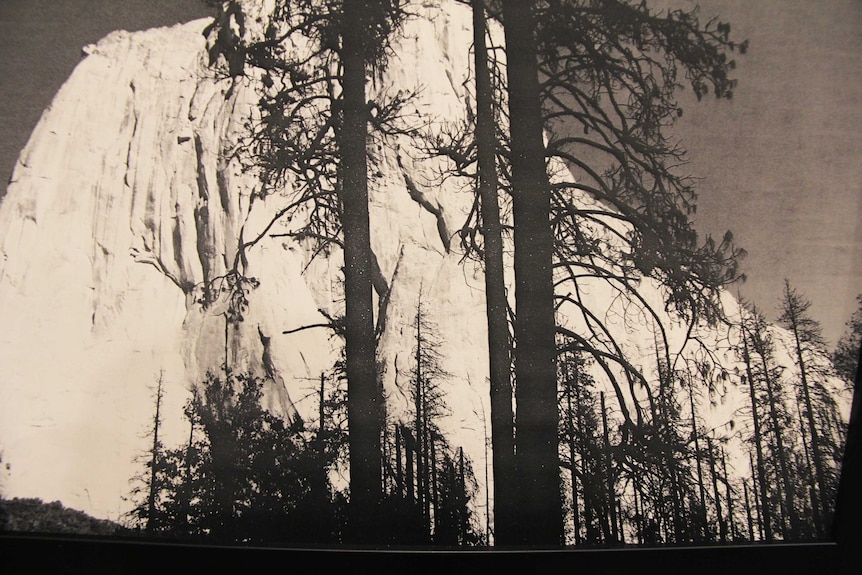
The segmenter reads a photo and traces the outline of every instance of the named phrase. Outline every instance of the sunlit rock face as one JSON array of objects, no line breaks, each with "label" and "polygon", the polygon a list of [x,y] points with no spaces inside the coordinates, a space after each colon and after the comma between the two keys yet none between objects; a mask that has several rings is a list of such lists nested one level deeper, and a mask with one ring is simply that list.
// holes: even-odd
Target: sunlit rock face
[{"label": "sunlit rock face", "polygon": [[[47,109],[19,159],[0,212],[0,449],[11,468],[3,485],[6,496],[40,497],[112,519],[128,509],[129,479],[143,467],[133,459],[146,451],[154,409],[154,387],[161,378],[165,392],[160,433],[165,445],[177,445],[189,434],[181,409],[205,374],[224,365],[265,378],[265,407],[282,416],[314,421],[320,373],[331,370],[343,343],[326,328],[302,329],[343,313],[340,253],[335,249],[318,254],[310,243],[288,236],[304,216],[274,219],[295,198],[289,186],[262,196],[259,175],[241,150],[258,113],[261,85],[255,72],[231,77],[227,62],[209,63],[208,20],[136,33],[116,32],[84,50],[87,54]],[[414,140],[374,135],[368,143],[371,244],[380,272],[375,285],[379,336],[378,361],[389,421],[410,420],[409,374],[414,356],[414,322],[419,302],[438,342],[447,413],[439,423],[451,446],[464,448],[479,483],[476,511],[484,519],[486,481],[490,481],[488,374],[483,272],[480,266],[465,259],[458,235],[474,203],[467,181],[440,178],[441,161],[426,159]],[[416,4],[382,75],[369,78],[368,99],[415,91],[404,113],[435,130],[464,117],[471,92],[472,32],[469,9],[457,2]],[[625,302],[599,280],[583,280],[580,294],[648,378],[655,377],[656,323],[640,303]],[[688,326],[666,316],[658,284],[643,277],[640,292],[664,323],[671,353],[683,348]],[[727,384],[715,391],[711,418],[719,428],[735,415],[745,392]],[[739,359],[729,350],[734,334],[719,330],[699,330],[704,341],[712,341],[722,361],[739,370]],[[273,2],[242,1],[247,16],[242,33],[255,38]],[[231,299],[237,279],[234,269],[253,281],[244,285],[245,303]],[[631,394],[645,399],[636,387],[616,392],[607,386],[608,395],[631,406]],[[575,330],[584,330],[577,313],[560,319]]]},{"label": "sunlit rock face", "polygon": [[[0,209],[0,307],[5,328],[0,343],[0,441],[12,472],[4,486],[7,496],[37,496],[114,519],[125,509],[130,477],[140,468],[132,460],[146,449],[145,433],[152,424],[155,383],[161,378],[165,392],[161,434],[168,446],[186,434],[181,410],[193,387],[222,364],[265,377],[265,406],[284,416],[314,420],[314,399],[306,400],[323,371],[332,369],[341,342],[324,328],[282,334],[305,325],[324,323],[342,310],[339,252],[312,259],[312,248],[284,235],[292,224],[272,219],[292,199],[289,187],[261,198],[258,175],[236,151],[254,120],[260,87],[253,74],[231,79],[222,65],[209,66],[205,31],[209,19],[136,33],[116,32],[84,50],[86,55],[45,112],[20,157]],[[432,165],[420,165],[419,154],[403,141],[369,142],[372,243],[387,291],[379,358],[392,420],[408,417],[407,374],[411,352],[410,330],[421,290],[426,312],[437,327],[450,377],[450,441],[467,449],[479,468],[484,460],[485,362],[481,274],[459,264],[460,256],[446,248],[448,229],[458,229],[472,201],[469,194],[436,186]],[[369,86],[369,98],[391,89],[422,92],[411,104],[417,113],[451,120],[463,114],[471,32],[466,11],[450,12],[425,5],[409,23],[386,75]],[[239,271],[256,282],[248,286],[242,321],[228,321],[234,264],[242,244],[247,244]],[[247,2],[247,35],[266,17],[267,3]]]},{"label": "sunlit rock face", "polygon": [[180,437],[181,409],[193,384],[226,362],[232,369],[253,371],[266,378],[265,400],[270,410],[291,416],[290,381],[316,374],[328,364],[327,334],[309,333],[291,342],[281,331],[323,319],[300,272],[305,256],[294,246],[266,237],[247,250],[246,275],[260,277],[241,322],[226,323],[226,289],[241,240],[259,236],[284,194],[252,202],[257,185],[255,174],[244,174],[233,154],[257,100],[251,81],[234,81],[205,66],[204,20],[180,26],[137,33],[116,32],[85,50],[86,56],[47,109],[19,159],[0,212],[3,263],[0,269],[0,299],[5,328],[2,338],[2,440],[12,471],[7,487],[8,494],[40,496],[103,516],[118,516],[123,500],[154,406],[152,389],[160,377],[166,390],[164,438]]}]

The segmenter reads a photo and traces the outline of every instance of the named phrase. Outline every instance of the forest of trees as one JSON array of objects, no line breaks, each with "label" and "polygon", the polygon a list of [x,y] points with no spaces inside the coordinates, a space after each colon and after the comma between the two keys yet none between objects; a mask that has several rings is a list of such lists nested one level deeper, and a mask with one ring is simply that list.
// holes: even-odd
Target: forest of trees
[{"label": "forest of trees", "polygon": [[[161,382],[156,387],[150,451],[143,455],[129,522],[147,535],[236,543],[296,544],[560,546],[818,540],[829,536],[843,451],[847,397],[852,390],[862,326],[858,312],[831,358],[807,300],[788,283],[778,298],[777,328],[751,303],[724,310],[720,294],[743,279],[733,236],[699,238],[690,219],[697,203],[693,179],[677,170],[685,155],[667,129],[680,114],[679,91],[731,99],[735,85],[732,54],[746,51],[723,21],[700,22],[695,10],[652,11],[647,3],[620,0],[460,1],[473,12],[473,99],[446,133],[424,134],[402,121],[401,109],[412,95],[367,103],[367,76],[381,73],[411,7],[407,0],[279,0],[262,39],[247,45],[234,30],[244,22],[239,2],[218,2],[210,61],[236,77],[256,68],[266,85],[250,148],[263,176],[264,193],[290,180],[297,199],[279,218],[303,211],[306,225],[294,235],[315,243],[315,250],[343,249],[344,314],[328,326],[344,344],[344,360],[320,377],[317,422],[283,421],[260,407],[261,380],[229,369],[210,375],[187,405],[188,442],[170,449],[159,439]],[[453,176],[472,182],[476,205],[460,232],[466,256],[484,268],[488,330],[493,520],[479,512],[478,464],[448,439],[439,421],[448,411],[438,336],[420,295],[409,339],[413,357],[403,378],[409,382],[410,422],[391,420],[377,373],[374,292],[385,302],[370,244],[366,148],[370,136],[382,135],[422,140],[427,156],[445,160]],[[624,302],[653,344],[647,356],[635,356],[583,292],[597,286]],[[721,430],[707,417],[717,389],[737,388],[748,400]],[[665,313],[688,327],[682,347],[670,339]],[[727,334],[725,350],[713,349],[701,335],[708,330]],[[310,48],[301,55],[284,49],[284,41],[299,38]],[[664,300],[656,305],[646,295],[647,285],[657,285]],[[501,55],[494,27],[502,28],[506,58]],[[741,358],[734,370],[721,353]]]}]

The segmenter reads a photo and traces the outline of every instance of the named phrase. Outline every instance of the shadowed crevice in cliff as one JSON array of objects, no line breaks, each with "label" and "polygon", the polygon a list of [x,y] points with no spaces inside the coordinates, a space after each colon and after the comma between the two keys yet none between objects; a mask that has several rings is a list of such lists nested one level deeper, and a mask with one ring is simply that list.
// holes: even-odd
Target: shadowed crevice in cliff
[{"label": "shadowed crevice in cliff", "polygon": [[197,250],[203,273],[204,298],[206,302],[211,301],[210,282],[212,278],[214,265],[213,236],[211,229],[209,199],[209,188],[206,175],[205,153],[201,139],[199,134],[195,134],[194,138],[197,163],[197,179],[196,179],[198,194],[195,205],[195,220],[197,235]]},{"label": "shadowed crevice in cliff", "polygon": [[435,216],[436,220],[437,230],[442,244],[446,253],[450,252],[451,237],[443,212],[443,205],[431,197],[420,189],[403,165],[400,154],[397,157],[397,162],[403,176],[407,190],[412,200],[414,201],[431,214]]}]

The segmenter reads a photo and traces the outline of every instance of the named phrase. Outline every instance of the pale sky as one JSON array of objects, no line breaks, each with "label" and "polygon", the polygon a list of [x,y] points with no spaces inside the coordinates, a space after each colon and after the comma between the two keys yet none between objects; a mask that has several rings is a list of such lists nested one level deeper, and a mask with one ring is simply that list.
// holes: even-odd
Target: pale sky
[{"label": "pale sky", "polygon": [[[749,54],[737,58],[739,84],[733,102],[690,101],[676,130],[691,159],[686,172],[701,177],[696,227],[719,238],[727,228],[733,231],[738,244],[750,253],[742,265],[749,279],[739,290],[773,318],[785,277],[813,302],[812,313],[821,323],[830,346],[844,331],[844,323],[856,308],[855,294],[862,293],[862,95],[862,2],[855,0],[701,0],[702,17],[718,16],[731,23],[734,38],[750,40]],[[0,0],[0,170],[0,182],[8,182],[15,160],[43,110],[80,59],[82,47],[119,28],[132,30],[187,21],[211,13],[201,0]],[[672,0],[676,5],[693,6],[692,0]]]}]

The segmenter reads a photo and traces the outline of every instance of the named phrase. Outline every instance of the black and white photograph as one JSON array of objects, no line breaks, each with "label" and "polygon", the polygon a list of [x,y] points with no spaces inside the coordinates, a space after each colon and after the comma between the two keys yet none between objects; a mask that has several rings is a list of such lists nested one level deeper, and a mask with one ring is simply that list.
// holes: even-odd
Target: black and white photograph
[{"label": "black and white photograph", "polygon": [[862,332],[862,3],[851,0],[57,0],[0,0],[0,537],[8,541],[130,542],[145,547],[421,552],[632,551],[658,549],[825,549],[847,532],[856,417],[854,399]]}]

